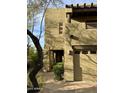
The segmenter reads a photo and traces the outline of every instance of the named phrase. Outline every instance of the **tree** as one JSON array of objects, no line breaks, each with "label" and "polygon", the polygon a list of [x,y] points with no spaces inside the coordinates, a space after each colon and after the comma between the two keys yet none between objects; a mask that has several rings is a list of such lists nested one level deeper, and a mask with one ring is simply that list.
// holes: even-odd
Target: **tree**
[{"label": "tree", "polygon": [[28,29],[27,32],[28,36],[29,35],[33,42],[37,50],[37,54],[38,58],[36,63],[35,64],[34,68],[33,69],[30,73],[29,76],[31,81],[34,88],[36,87],[36,88],[40,87],[38,85],[38,83],[35,77],[38,72],[43,66],[43,51],[38,38],[32,34]]},{"label": "tree", "polygon": [[[42,32],[42,25],[43,19],[45,15],[47,9],[50,4],[53,4],[54,6],[58,6],[56,5],[61,3],[62,5],[62,1],[60,0],[28,0],[27,3],[27,21],[28,25],[27,34],[31,39],[33,43],[36,48],[37,52],[37,60],[34,66],[33,67],[32,71],[30,72],[29,77],[32,83],[34,89],[35,88],[39,88],[39,87],[36,77],[35,77],[39,71],[43,66],[43,50],[40,44],[40,40]],[[38,14],[40,14],[42,11],[43,15],[40,23],[40,32],[39,36],[35,36],[34,33],[34,27],[36,22],[34,21],[36,21],[34,17]],[[28,46],[28,49],[30,49],[30,46]],[[29,43],[28,45],[30,45]]]}]

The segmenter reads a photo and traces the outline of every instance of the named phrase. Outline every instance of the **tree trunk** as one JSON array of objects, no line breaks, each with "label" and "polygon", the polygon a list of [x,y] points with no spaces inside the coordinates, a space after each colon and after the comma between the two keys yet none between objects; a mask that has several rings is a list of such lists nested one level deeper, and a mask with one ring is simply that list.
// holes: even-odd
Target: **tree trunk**
[{"label": "tree trunk", "polygon": [[43,66],[43,53],[42,48],[40,44],[39,39],[35,36],[28,30],[27,31],[28,36],[29,35],[33,42],[37,50],[37,54],[38,58],[37,62],[35,64],[35,66],[34,66],[32,71],[30,72],[29,77],[32,83],[34,89],[35,88],[39,88],[38,81],[37,83],[36,75]]}]

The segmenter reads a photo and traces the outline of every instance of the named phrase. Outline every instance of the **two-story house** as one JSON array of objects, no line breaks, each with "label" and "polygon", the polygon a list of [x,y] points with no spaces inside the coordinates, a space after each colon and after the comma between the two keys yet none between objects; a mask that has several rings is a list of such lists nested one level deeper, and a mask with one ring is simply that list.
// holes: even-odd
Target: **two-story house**
[{"label": "two-story house", "polygon": [[64,79],[67,81],[91,81],[96,82],[97,72],[97,64],[96,60],[97,54],[96,56],[97,50],[97,30],[96,32],[97,26],[97,8],[96,4],[90,3],[92,4],[88,4],[84,3],[85,4],[70,5],[66,5],[66,7],[65,8],[61,8],[55,9],[57,8],[51,8],[47,9],[45,16],[45,46],[44,53],[45,51],[44,62],[46,62],[50,68],[54,62],[64,62]]}]

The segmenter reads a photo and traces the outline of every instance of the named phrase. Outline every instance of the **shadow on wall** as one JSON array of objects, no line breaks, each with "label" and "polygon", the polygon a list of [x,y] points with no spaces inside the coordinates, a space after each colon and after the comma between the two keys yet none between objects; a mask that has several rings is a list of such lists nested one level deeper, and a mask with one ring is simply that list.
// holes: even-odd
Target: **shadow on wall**
[{"label": "shadow on wall", "polygon": [[[87,29],[83,29],[79,29],[79,25],[77,24],[68,24],[66,27],[66,34],[65,32],[66,36],[66,40],[71,47],[72,45],[72,40],[76,40],[76,42],[80,43],[78,44],[83,44],[81,43],[86,44],[93,44],[97,42],[96,35],[96,31],[92,30],[94,31],[87,31]],[[81,31],[83,30],[83,32]]]}]

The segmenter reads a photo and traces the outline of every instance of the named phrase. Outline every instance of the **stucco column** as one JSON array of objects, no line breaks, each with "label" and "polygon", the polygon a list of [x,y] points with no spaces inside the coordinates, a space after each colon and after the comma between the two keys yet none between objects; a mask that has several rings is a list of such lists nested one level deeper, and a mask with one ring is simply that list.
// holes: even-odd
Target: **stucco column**
[{"label": "stucco column", "polygon": [[74,76],[74,81],[81,81],[82,79],[82,70],[80,66],[80,51],[76,51],[74,50],[73,58],[73,62]]}]

